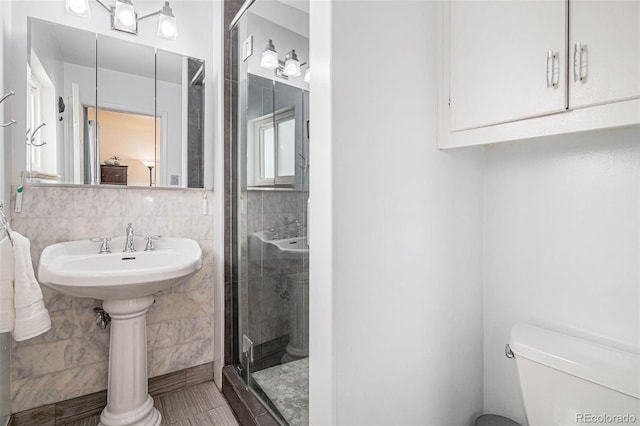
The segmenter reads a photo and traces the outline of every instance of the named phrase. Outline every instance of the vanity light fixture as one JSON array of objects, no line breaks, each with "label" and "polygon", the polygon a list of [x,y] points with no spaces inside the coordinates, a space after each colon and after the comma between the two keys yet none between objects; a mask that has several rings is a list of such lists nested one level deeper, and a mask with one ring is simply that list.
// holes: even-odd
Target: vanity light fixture
[{"label": "vanity light fixture", "polygon": [[[167,0],[163,7],[159,11],[139,17],[136,12],[132,0],[115,0],[115,6],[111,7],[107,6],[102,0],[94,0],[111,15],[111,29],[137,35],[138,31],[138,22],[151,17],[159,15],[157,35],[165,39],[176,40],[178,33],[176,19]],[[65,0],[65,7],[68,13],[84,17],[90,17],[90,10],[88,0]]]},{"label": "vanity light fixture", "polygon": [[[298,58],[294,48],[285,55],[285,61],[280,60],[272,40],[269,39],[265,49],[262,53],[260,64],[261,68],[274,69],[277,76],[286,79],[289,77],[297,77],[301,75],[301,67],[308,64],[307,62],[301,63]],[[304,82],[308,82],[308,68],[305,72]]]},{"label": "vanity light fixture", "polygon": [[278,68],[279,62],[278,55],[274,45],[270,38],[265,49],[262,53],[261,61],[260,66],[264,68],[270,69],[274,69]]}]

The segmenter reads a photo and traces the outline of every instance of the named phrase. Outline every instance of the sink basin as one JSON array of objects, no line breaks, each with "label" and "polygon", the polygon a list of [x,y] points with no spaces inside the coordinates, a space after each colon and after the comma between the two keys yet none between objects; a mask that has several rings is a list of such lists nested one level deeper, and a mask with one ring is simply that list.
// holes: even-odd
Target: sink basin
[{"label": "sink basin", "polygon": [[105,300],[112,299],[129,299],[152,295],[157,292],[183,282],[201,268],[201,250],[198,244],[192,239],[167,237],[154,241],[155,251],[144,251],[145,241],[143,237],[134,237],[134,243],[138,251],[124,254],[125,236],[113,238],[110,244],[112,253],[106,254],[98,254],[100,244],[89,241],[75,241],[59,243],[46,247],[42,253],[38,269],[38,280],[44,285],[67,295]]},{"label": "sink basin", "polygon": [[197,272],[202,266],[202,253],[198,244],[190,239],[165,237],[154,241],[155,251],[144,251],[145,241],[143,237],[134,237],[134,245],[139,250],[131,253],[122,253],[127,238],[120,236],[112,239],[110,243],[112,253],[99,254],[100,244],[87,240],[58,243],[45,248],[41,255],[38,270],[39,283],[69,296],[103,299],[102,307],[111,319],[107,404],[100,416],[100,426],[161,426],[162,416],[154,406],[153,399],[148,393],[147,380],[146,314],[154,302],[154,293],[181,283]]}]

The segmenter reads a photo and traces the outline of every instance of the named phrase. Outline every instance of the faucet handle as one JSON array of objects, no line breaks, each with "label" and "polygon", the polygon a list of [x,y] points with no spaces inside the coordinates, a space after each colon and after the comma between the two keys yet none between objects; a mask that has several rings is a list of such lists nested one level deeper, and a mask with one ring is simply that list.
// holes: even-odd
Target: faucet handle
[{"label": "faucet handle", "polygon": [[94,242],[101,243],[99,254],[111,253],[111,249],[110,248],[109,243],[111,240],[111,238],[96,237],[94,237],[89,239],[91,240],[89,241]]},{"label": "faucet handle", "polygon": [[162,238],[162,236],[160,235],[151,235],[153,236],[149,236],[145,237],[146,242],[145,251],[154,251],[155,249],[154,245],[153,244],[153,240],[158,240]]}]

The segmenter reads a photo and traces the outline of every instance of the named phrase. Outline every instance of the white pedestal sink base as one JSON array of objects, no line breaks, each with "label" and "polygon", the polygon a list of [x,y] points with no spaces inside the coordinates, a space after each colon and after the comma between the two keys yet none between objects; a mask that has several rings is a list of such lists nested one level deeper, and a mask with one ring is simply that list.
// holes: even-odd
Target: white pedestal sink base
[{"label": "white pedestal sink base", "polygon": [[154,407],[153,400],[148,393],[147,376],[146,323],[146,313],[155,300],[152,296],[146,296],[133,299],[121,300],[104,300],[103,308],[111,317],[108,393],[107,404],[100,417],[100,425],[107,426],[156,426],[161,424],[161,415]]}]

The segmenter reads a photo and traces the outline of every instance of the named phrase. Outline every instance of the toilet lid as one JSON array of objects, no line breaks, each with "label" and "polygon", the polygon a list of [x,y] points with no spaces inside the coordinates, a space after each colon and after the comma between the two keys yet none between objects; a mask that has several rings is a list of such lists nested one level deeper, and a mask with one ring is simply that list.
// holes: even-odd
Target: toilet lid
[{"label": "toilet lid", "polygon": [[482,415],[476,419],[475,424],[477,426],[521,426],[520,424],[515,422],[512,420],[502,416],[491,414]]}]

